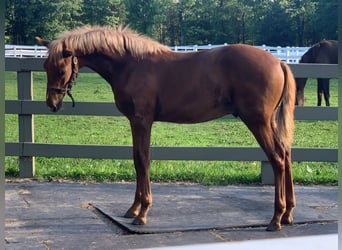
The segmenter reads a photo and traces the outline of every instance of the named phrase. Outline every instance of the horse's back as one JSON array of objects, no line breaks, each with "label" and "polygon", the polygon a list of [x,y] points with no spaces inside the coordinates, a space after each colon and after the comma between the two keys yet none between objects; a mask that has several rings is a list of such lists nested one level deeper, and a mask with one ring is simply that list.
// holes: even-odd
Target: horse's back
[{"label": "horse's back", "polygon": [[302,57],[300,61],[300,63],[320,63],[333,64],[337,64],[338,62],[338,42],[334,40],[323,40],[313,45]]},{"label": "horse's back", "polygon": [[333,64],[338,64],[338,42],[334,40],[327,40],[322,42],[322,47],[321,45],[320,53],[319,57],[323,57],[316,60],[318,60],[317,62]]}]

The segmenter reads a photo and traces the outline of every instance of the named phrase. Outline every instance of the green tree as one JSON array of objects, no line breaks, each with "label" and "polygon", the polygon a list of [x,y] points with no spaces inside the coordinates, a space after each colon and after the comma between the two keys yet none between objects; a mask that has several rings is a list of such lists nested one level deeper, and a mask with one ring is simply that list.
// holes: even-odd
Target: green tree
[{"label": "green tree", "polygon": [[309,39],[312,38],[311,44],[315,43],[323,39],[332,39],[337,40],[338,38],[338,0],[318,0],[316,15],[313,16],[313,29],[312,27],[313,32],[309,35]]},{"label": "green tree", "polygon": [[82,4],[83,0],[69,0],[65,1],[53,0],[43,0],[46,1],[47,7],[51,10],[46,12],[49,14],[43,16],[46,18],[45,23],[42,23],[42,27],[45,27],[48,34],[48,38],[52,39],[56,37],[60,33],[66,30],[74,29],[76,27],[82,25],[81,17],[81,13]]},{"label": "green tree", "polygon": [[152,35],[153,27],[155,21],[155,17],[157,12],[157,4],[158,0],[125,0],[125,4],[127,12],[127,16],[128,24],[134,29],[147,35]]},{"label": "green tree", "polygon": [[162,42],[166,43],[170,45],[181,45],[180,42],[180,23],[179,6],[179,2],[177,1],[169,1],[169,5],[165,5],[165,26],[165,38]]},{"label": "green tree", "polygon": [[84,24],[97,25],[107,25],[112,26],[122,24],[124,24],[126,20],[126,12],[125,5],[123,0],[83,0],[82,15],[82,20]]},{"label": "green tree", "polygon": [[6,11],[7,13],[6,18],[8,25],[6,28],[6,32],[11,38],[11,43],[18,44],[25,44],[32,41],[30,38],[30,31],[27,30],[32,30],[32,22],[35,23],[37,22],[37,16],[39,16],[39,10],[37,10],[37,6],[39,3],[39,1],[33,1],[28,5],[23,4],[19,1],[12,0],[8,0],[6,3]]},{"label": "green tree", "polygon": [[72,0],[30,0],[24,1],[6,0],[6,9],[5,25],[6,33],[6,42],[17,44],[35,44],[34,37],[38,35],[48,39],[53,39],[62,31],[72,29],[83,24],[100,25],[106,25],[129,24],[131,28],[150,36],[165,44],[176,45],[238,43],[277,45],[286,46],[308,46],[322,39],[336,39],[337,37],[338,0]]},{"label": "green tree", "polygon": [[265,13],[260,22],[258,41],[259,44],[286,46],[291,44],[295,40],[295,36],[291,29],[291,22],[288,13],[284,7],[283,2],[278,0],[274,1],[270,1],[268,5],[263,5],[268,9],[265,9]]},{"label": "green tree", "polygon": [[179,24],[179,42],[181,45],[196,44],[194,36],[195,35],[193,23],[192,23],[195,19],[195,15],[193,10],[195,7],[195,0],[179,0],[178,6]]},{"label": "green tree", "polygon": [[81,24],[80,17],[82,0],[65,1],[53,0],[32,0],[23,2],[14,0],[7,0],[6,5],[7,13],[6,17],[8,24],[6,32],[11,38],[11,43],[16,44],[35,44],[34,37],[38,35],[47,39],[51,39],[64,30],[73,28]]},{"label": "green tree", "polygon": [[173,7],[173,1],[167,0],[158,0],[160,1],[155,1],[155,14],[153,18],[154,22],[151,24],[150,33],[149,35],[153,37],[160,42],[165,44],[169,43],[169,39],[167,35],[167,24],[168,26],[167,20],[168,10]]},{"label": "green tree", "polygon": [[296,45],[301,46],[308,44],[309,33],[311,33],[313,17],[315,16],[316,12],[317,1],[307,0],[290,0],[288,1],[283,1],[283,7],[289,16],[292,25],[291,29],[295,34],[295,41],[293,41]]},{"label": "green tree", "polygon": [[221,34],[226,34],[225,41],[229,43],[253,43],[254,39],[254,31],[253,22],[254,16],[253,5],[250,5],[250,1],[231,0],[229,1],[221,1],[219,6],[221,14],[219,15],[221,20],[220,31]]},{"label": "green tree", "polygon": [[254,35],[253,22],[254,14],[253,9],[254,5],[250,5],[250,1],[245,1],[245,2],[238,0],[206,0],[183,0],[178,3],[180,32],[181,36],[181,44],[211,44],[234,43],[253,43]]}]

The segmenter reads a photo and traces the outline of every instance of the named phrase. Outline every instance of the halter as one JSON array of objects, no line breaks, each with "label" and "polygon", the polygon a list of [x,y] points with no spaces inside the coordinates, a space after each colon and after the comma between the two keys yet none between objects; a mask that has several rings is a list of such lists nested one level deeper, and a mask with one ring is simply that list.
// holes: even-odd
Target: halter
[{"label": "halter", "polygon": [[77,67],[78,61],[77,57],[73,56],[72,59],[72,74],[69,80],[66,85],[66,88],[62,88],[52,87],[48,88],[48,90],[52,90],[56,92],[58,94],[65,94],[65,93],[71,98],[72,102],[72,107],[75,107],[75,101],[72,95],[71,90],[73,85],[77,83],[76,82],[78,74],[78,69]]}]

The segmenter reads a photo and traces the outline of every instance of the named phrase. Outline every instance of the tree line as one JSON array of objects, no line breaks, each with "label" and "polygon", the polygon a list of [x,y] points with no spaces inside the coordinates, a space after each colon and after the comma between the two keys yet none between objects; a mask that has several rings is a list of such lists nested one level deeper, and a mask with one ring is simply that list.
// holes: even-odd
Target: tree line
[{"label": "tree line", "polygon": [[82,25],[126,25],[167,45],[221,44],[244,43],[255,45],[265,44],[272,46],[309,46],[323,39],[337,39],[338,5],[338,0],[63,0],[30,0],[26,1],[14,0],[6,0],[5,37],[7,44],[35,44],[34,37],[39,35],[45,39],[54,39],[63,31],[72,29]]}]

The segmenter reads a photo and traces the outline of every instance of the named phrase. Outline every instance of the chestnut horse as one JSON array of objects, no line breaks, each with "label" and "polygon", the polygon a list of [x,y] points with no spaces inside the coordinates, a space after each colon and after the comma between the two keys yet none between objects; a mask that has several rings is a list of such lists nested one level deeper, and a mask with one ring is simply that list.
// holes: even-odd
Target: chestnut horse
[{"label": "chestnut horse", "polygon": [[[338,42],[334,40],[322,40],[322,41],[312,46],[300,59],[299,63],[311,63],[332,64],[338,64]],[[329,79],[325,78],[317,78],[317,106],[321,106],[322,98],[322,93],[324,96],[326,106],[330,106],[330,100]],[[308,78],[296,78],[297,89],[296,100],[297,105],[303,106],[305,101],[304,93],[304,89]]]},{"label": "chestnut horse", "polygon": [[37,37],[38,42],[48,47],[49,54],[44,64],[47,75],[46,103],[53,112],[57,112],[61,107],[65,94],[71,95],[71,87],[76,78],[79,68],[86,66],[98,73],[111,85],[114,94],[116,107],[129,119],[133,140],[133,155],[136,174],[136,190],[133,204],[126,212],[125,217],[133,218],[133,224],[141,225],[146,223],[148,211],[152,205],[152,197],[149,172],[150,162],[150,140],[152,124],[156,121],[183,123],[198,123],[218,118],[230,113],[242,120],[253,134],[268,158],[273,168],[275,180],[275,194],[274,215],[266,230],[281,230],[281,224],[292,224],[295,199],[292,176],[291,153],[291,145],[294,127],[295,81],[289,67],[269,53],[253,47],[241,44],[222,47],[205,51],[189,53],[177,53],[149,38],[123,27],[112,28],[106,27],[82,27],[75,30],[63,33],[58,39],[49,42]]}]

